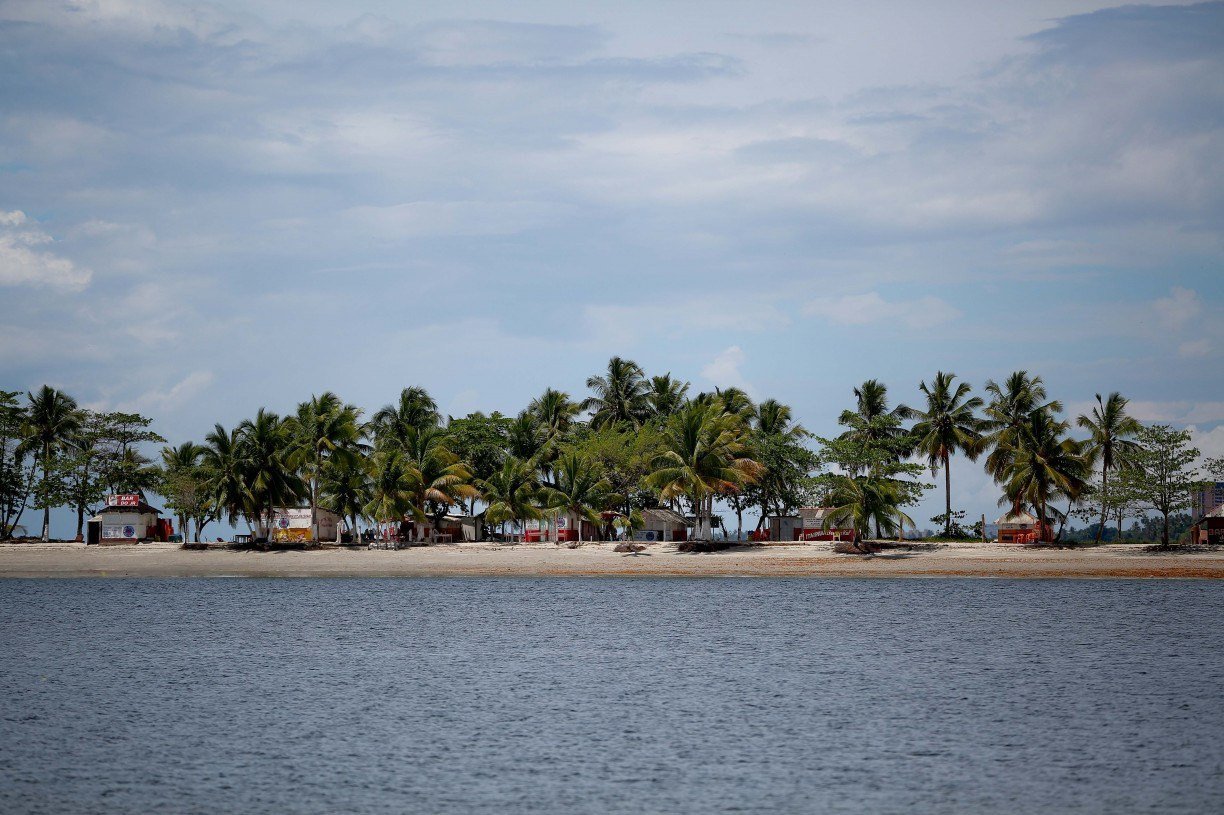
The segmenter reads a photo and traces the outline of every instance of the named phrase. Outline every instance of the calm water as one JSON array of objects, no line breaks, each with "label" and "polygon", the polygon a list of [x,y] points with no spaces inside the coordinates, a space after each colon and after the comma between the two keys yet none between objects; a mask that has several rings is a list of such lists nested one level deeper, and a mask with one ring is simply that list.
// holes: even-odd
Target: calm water
[{"label": "calm water", "polygon": [[1224,585],[1203,582],[722,579],[402,579],[0,581],[0,812],[812,812],[1033,812],[1224,812]]}]

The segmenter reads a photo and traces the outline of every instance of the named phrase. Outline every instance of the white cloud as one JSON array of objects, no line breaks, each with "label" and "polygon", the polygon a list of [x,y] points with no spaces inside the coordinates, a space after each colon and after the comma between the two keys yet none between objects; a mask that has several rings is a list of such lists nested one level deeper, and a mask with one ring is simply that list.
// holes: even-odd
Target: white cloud
[{"label": "white cloud", "polygon": [[1165,401],[1131,400],[1127,407],[1131,415],[1144,422],[1157,422],[1177,424],[1208,424],[1224,421],[1224,401],[1203,401],[1199,402],[1181,401]]},{"label": "white cloud", "polygon": [[1209,355],[1211,351],[1211,344],[1208,339],[1204,338],[1182,343],[1178,348],[1178,354],[1183,357],[1194,358],[1204,357]]},{"label": "white cloud", "polygon": [[1196,426],[1192,425],[1186,428],[1190,431],[1192,445],[1200,451],[1201,456],[1199,464],[1204,459],[1224,456],[1224,423],[1208,431],[1201,430]]},{"label": "white cloud", "polygon": [[742,374],[741,367],[746,359],[746,353],[737,345],[733,345],[720,352],[707,364],[701,369],[701,376],[716,386],[721,387],[738,387],[752,395],[753,389]]},{"label": "white cloud", "polygon": [[909,328],[924,328],[948,323],[960,317],[962,313],[942,299],[932,296],[924,296],[910,301],[887,301],[878,292],[872,291],[865,294],[816,299],[804,305],[804,313],[808,315],[819,315],[836,324],[857,326],[881,323],[895,324],[899,323]]},{"label": "white cloud", "polygon": [[1161,322],[1169,329],[1175,329],[1184,328],[1187,322],[1196,318],[1202,313],[1203,305],[1196,291],[1180,286],[1174,286],[1168,296],[1157,299],[1153,304],[1153,308]]},{"label": "white cloud", "polygon": [[154,414],[172,412],[186,405],[188,401],[200,395],[215,380],[212,371],[196,371],[189,374],[180,381],[165,389],[151,389],[117,406],[117,410]]},{"label": "white cloud", "polygon": [[16,211],[0,211],[0,285],[22,285],[45,286],[78,292],[87,286],[92,276],[91,271],[51,252],[38,250],[32,247],[53,243],[53,237],[35,227],[18,229],[29,222],[24,212]]}]

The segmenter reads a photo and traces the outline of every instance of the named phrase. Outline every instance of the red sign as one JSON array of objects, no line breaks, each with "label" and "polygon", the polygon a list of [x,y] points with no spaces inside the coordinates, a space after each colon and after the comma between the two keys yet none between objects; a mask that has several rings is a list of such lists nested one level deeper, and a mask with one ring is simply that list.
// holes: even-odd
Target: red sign
[{"label": "red sign", "polygon": [[138,507],[140,504],[140,496],[137,494],[119,494],[108,496],[107,501],[109,506],[132,507]]}]

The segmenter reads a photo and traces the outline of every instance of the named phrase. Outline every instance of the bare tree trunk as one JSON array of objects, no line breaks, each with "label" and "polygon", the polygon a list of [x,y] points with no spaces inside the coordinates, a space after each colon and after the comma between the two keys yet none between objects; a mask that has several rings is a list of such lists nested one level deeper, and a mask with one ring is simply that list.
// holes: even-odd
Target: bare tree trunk
[{"label": "bare tree trunk", "polygon": [[950,488],[949,454],[945,451],[943,458],[943,467],[945,475],[945,495],[946,499],[945,520],[945,537],[951,537],[951,511]]},{"label": "bare tree trunk", "polygon": [[1102,467],[1102,486],[1100,523],[1097,531],[1096,540],[1098,544],[1102,542],[1104,529],[1106,521],[1107,503],[1107,481],[1108,471],[1103,462]]}]

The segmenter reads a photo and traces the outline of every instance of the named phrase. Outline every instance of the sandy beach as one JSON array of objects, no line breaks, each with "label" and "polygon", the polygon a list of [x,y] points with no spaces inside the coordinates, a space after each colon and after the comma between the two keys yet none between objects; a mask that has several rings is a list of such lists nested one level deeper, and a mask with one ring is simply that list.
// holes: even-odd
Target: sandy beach
[{"label": "sandy beach", "polygon": [[1081,578],[1224,578],[1224,552],[1151,553],[1132,545],[1113,545],[1082,549],[1042,549],[983,544],[953,544],[931,549],[886,552],[872,557],[835,554],[828,543],[738,548],[711,554],[678,553],[671,544],[656,544],[637,556],[614,552],[611,543],[588,543],[574,550],[549,544],[515,545],[468,543],[399,550],[326,549],[309,551],[252,552],[220,550],[188,551],[175,544],[93,547],[72,543],[0,544],[0,577],[200,577],[519,576],[667,576],[908,577]]}]

